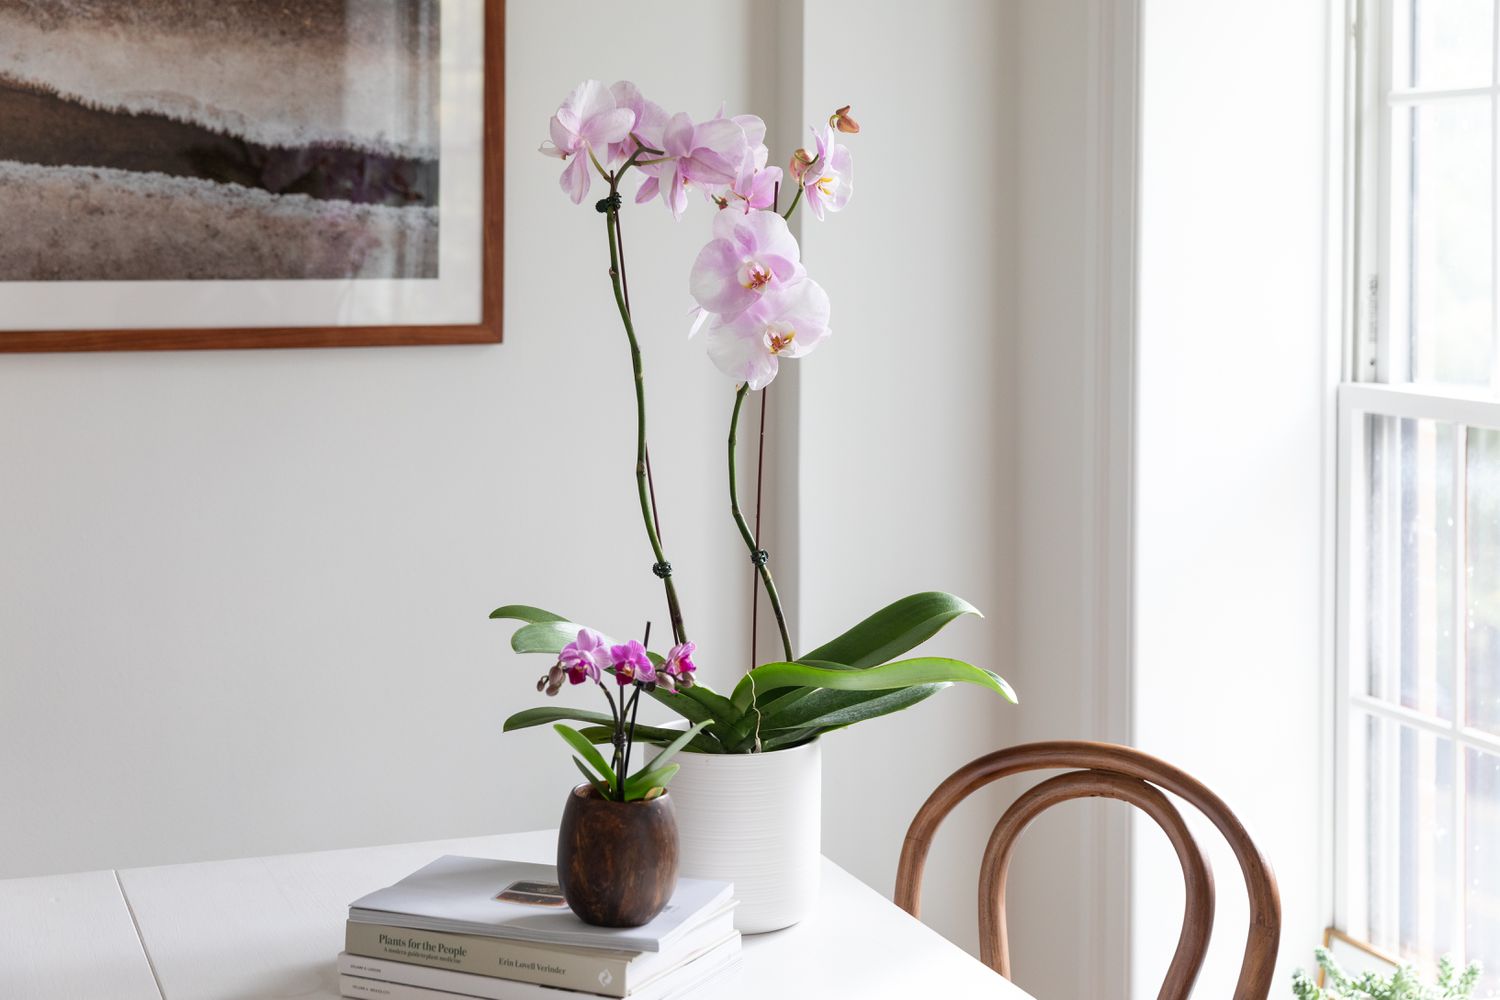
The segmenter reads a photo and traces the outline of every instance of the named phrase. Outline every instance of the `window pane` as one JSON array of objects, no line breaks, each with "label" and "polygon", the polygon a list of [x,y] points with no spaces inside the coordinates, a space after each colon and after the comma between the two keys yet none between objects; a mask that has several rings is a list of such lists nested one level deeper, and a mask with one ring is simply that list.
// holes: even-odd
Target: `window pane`
[{"label": "window pane", "polygon": [[1488,385],[1492,361],[1492,266],[1491,101],[1487,98],[1449,100],[1394,109],[1391,242],[1393,289],[1390,322],[1395,343],[1408,345],[1410,375],[1416,381]]},{"label": "window pane", "polygon": [[1455,602],[1457,532],[1453,490],[1456,435],[1453,425],[1429,421],[1370,416],[1368,425],[1370,484],[1368,516],[1369,616],[1367,694],[1447,720],[1453,719],[1457,613]]},{"label": "window pane", "polygon": [[[1472,429],[1468,430],[1467,479],[1467,662],[1466,681],[1467,723],[1500,736],[1500,431]],[[1500,839],[1500,826],[1494,827],[1496,837]]]},{"label": "window pane", "polygon": [[1400,87],[1430,89],[1480,87],[1491,83],[1493,0],[1398,0],[1394,3],[1393,52],[1397,80]]},{"label": "window pane", "polygon": [[1371,944],[1417,959],[1433,959],[1460,946],[1454,919],[1457,911],[1457,832],[1454,827],[1455,757],[1451,741],[1393,721],[1366,715],[1365,737],[1370,780],[1364,811],[1362,856],[1367,859],[1368,931]]},{"label": "window pane", "polygon": [[1467,947],[1466,960],[1481,962],[1485,968],[1476,996],[1500,995],[1500,757],[1470,748],[1466,760],[1467,780],[1466,925]]}]

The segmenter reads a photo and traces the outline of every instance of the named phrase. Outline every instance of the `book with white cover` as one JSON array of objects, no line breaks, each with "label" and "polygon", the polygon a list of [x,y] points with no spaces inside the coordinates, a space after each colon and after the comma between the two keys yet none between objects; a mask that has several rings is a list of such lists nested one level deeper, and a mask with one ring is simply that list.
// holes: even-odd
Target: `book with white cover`
[{"label": "book with white cover", "polygon": [[448,855],[438,859],[391,886],[363,896],[351,905],[349,919],[352,923],[383,924],[445,933],[464,934],[634,952],[655,952],[673,944],[707,914],[717,912],[730,902],[734,891],[730,883],[681,878],[668,906],[649,923],[635,928],[606,928],[587,925],[564,906],[556,905],[556,868],[546,865]]},{"label": "book with white cover", "polygon": [[[360,978],[341,974],[339,978],[340,997],[367,1000],[474,1000],[464,995],[403,984]],[[653,996],[653,1000],[729,1000],[740,995],[737,986],[740,981],[740,962],[737,956],[729,962],[690,982],[685,982],[668,993]],[[542,987],[535,987],[545,991],[546,1000],[583,1000],[591,995]]]},{"label": "book with white cover", "polygon": [[705,918],[663,952],[626,952],[468,935],[456,935],[410,928],[350,922],[346,925],[345,950],[349,956],[415,966],[622,997],[720,944],[734,933],[732,906],[727,906]]},{"label": "book with white cover", "polygon": [[[600,983],[587,990],[562,989],[557,987],[362,956],[344,953],[339,956],[338,969],[342,976],[382,982],[387,985],[399,984],[484,1000],[562,1000],[567,997],[600,995],[605,989],[612,996],[617,982]],[[629,1000],[666,1000],[697,984],[739,959],[741,938],[735,933],[650,979],[632,985],[628,992]]]}]

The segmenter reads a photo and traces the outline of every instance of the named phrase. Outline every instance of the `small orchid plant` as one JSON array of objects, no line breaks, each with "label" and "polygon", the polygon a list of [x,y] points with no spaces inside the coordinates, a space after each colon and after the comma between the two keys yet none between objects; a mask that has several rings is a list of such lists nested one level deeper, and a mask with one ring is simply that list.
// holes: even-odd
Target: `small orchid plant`
[{"label": "small orchid plant", "polygon": [[[789,222],[802,203],[820,221],[847,208],[853,191],[852,155],[840,138],[861,131],[847,106],[838,109],[789,160],[787,170],[769,164],[765,122],[753,115],[716,115],[700,122],[681,112],[669,115],[631,83],[582,82],[558,108],[540,152],[562,160],[561,188],[576,205],[584,203],[597,173],[608,191],[593,207],[604,216],[612,290],[632,358],[637,424],[635,477],[642,522],[664,592],[672,641],[665,656],[649,650],[649,638],[621,643],[561,615],[524,605],[499,607],[489,617],[522,622],[511,638],[513,650],[556,657],[537,689],[554,696],[567,684],[595,683],[609,701],[609,714],[567,707],[526,709],[507,720],[506,731],[551,723],[580,756],[576,761],[598,793],[621,802],[658,795],[677,768],[666,759],[684,748],[706,753],[755,753],[799,746],[828,731],[910,707],[955,682],[977,684],[1015,702],[1013,691],[999,675],[962,661],[936,657],[898,658],[960,616],[979,612],[960,598],[937,592],[914,594],[884,608],[832,641],[797,656],[766,553],[740,507],[737,477],[737,432],[746,394],[767,390],[783,361],[807,356],[830,336],[830,297],[808,274]],[[703,335],[711,362],[735,384],[728,436],[728,482],[731,513],[777,623],[783,658],[750,669],[727,697],[695,681],[695,645],[688,637],[673,571],[662,547],[646,432],[646,399],[641,348],[631,307],[621,225],[622,185],[633,170],[641,179],[633,200],[643,205],[659,198],[680,221],[697,191],[713,210],[710,238],[692,264],[686,286],[696,305],[689,336]],[[689,722],[686,731],[636,724],[642,693],[669,707]],[[634,777],[628,777],[633,742],[640,739],[666,748]],[[613,760],[606,762],[595,747],[612,744]],[[604,676],[609,674],[620,693],[616,700]],[[564,720],[586,724],[582,731],[559,723]],[[783,211],[783,186],[792,189]]]}]

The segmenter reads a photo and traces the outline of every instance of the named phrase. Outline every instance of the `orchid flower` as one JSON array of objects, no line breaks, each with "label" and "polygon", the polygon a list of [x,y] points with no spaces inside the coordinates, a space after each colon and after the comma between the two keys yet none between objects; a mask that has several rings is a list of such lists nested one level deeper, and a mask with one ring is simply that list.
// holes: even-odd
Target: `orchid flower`
[{"label": "orchid flower", "polygon": [[588,680],[599,681],[602,670],[612,665],[610,653],[602,636],[590,629],[584,628],[579,631],[576,640],[565,645],[560,652],[558,663],[565,671],[569,682],[576,685]]},{"label": "orchid flower", "polygon": [[690,272],[688,289],[701,308],[726,320],[733,320],[765,295],[805,278],[805,271],[799,262],[800,250],[784,219],[773,211],[755,211],[746,215],[726,211],[715,215],[712,228],[713,238],[700,252]]},{"label": "orchid flower", "polygon": [[695,183],[701,186],[732,184],[736,179],[747,148],[747,142],[743,128],[732,119],[717,118],[695,125],[686,113],[677,113],[667,122],[661,140],[663,155],[654,162],[642,164],[640,169],[649,176],[636,195],[637,203],[649,201],[659,193],[676,218],[680,218],[687,205],[687,189]]},{"label": "orchid flower", "polygon": [[641,643],[633,639],[623,644],[613,646],[609,652],[617,683],[622,687],[634,682],[647,683],[655,683],[657,679],[654,666]]},{"label": "orchid flower", "polygon": [[540,152],[569,162],[560,179],[560,186],[576,204],[582,203],[590,188],[590,157],[602,152],[608,157],[610,145],[627,139],[637,114],[628,107],[618,107],[614,95],[597,80],[586,80],[575,88],[549,122],[550,140],[541,145]]},{"label": "orchid flower", "polygon": [[625,138],[609,145],[606,166],[614,170],[629,159],[639,147],[637,137],[651,149],[660,149],[668,116],[662,107],[646,99],[634,83],[627,81],[618,81],[609,88],[618,107],[630,109],[634,116],[633,122]]},{"label": "orchid flower", "polygon": [[755,390],[761,390],[775,378],[781,358],[798,358],[807,355],[829,334],[830,303],[827,294],[812,279],[804,279],[766,296],[732,320],[716,317],[707,334],[709,357],[723,373]]},{"label": "orchid flower", "polygon": [[[815,132],[815,151],[809,163],[803,158],[805,164],[799,176],[810,209],[819,220],[825,220],[825,212],[837,212],[846,206],[852,194],[852,157],[847,147],[837,142],[836,128],[830,124],[821,135]],[[794,169],[799,159],[794,158]]]},{"label": "orchid flower", "polygon": [[692,674],[697,670],[692,657],[697,648],[694,642],[684,642],[673,646],[668,653],[661,672],[677,679],[679,686],[687,687],[692,685]]}]

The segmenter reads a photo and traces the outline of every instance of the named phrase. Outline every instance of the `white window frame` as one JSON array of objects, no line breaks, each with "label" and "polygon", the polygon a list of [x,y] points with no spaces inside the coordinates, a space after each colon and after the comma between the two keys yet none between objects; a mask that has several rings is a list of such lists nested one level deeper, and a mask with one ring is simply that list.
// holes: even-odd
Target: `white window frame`
[{"label": "white window frame", "polygon": [[[1463,838],[1466,795],[1466,747],[1500,755],[1500,738],[1465,724],[1466,631],[1461,628],[1467,605],[1464,552],[1455,560],[1457,633],[1452,722],[1446,723],[1359,692],[1368,661],[1366,590],[1368,453],[1367,416],[1432,420],[1455,425],[1455,486],[1462,487],[1467,470],[1467,428],[1500,429],[1500,344],[1496,345],[1489,389],[1468,391],[1407,382],[1404,326],[1390,321],[1396,310],[1385,307],[1392,257],[1390,240],[1391,106],[1408,103],[1421,92],[1394,91],[1391,48],[1385,33],[1392,20],[1393,0],[1346,0],[1344,22],[1349,28],[1346,141],[1346,206],[1344,289],[1344,379],[1339,386],[1337,413],[1336,598],[1333,909],[1335,927],[1348,928],[1362,922],[1370,900],[1361,869],[1367,860],[1351,839],[1367,785],[1360,721],[1367,715],[1396,722],[1452,742],[1455,756],[1455,829]],[[1491,159],[1493,196],[1492,245],[1500,235],[1500,119],[1500,75],[1490,87],[1428,92],[1454,96],[1488,94],[1495,96]],[[1459,850],[1456,928],[1466,926],[1464,852]],[[1492,325],[1500,310],[1500,247],[1493,247]],[[1467,489],[1455,488],[1454,501],[1460,525],[1467,501]],[[1500,12],[1494,17],[1494,56],[1500,69]]]}]

